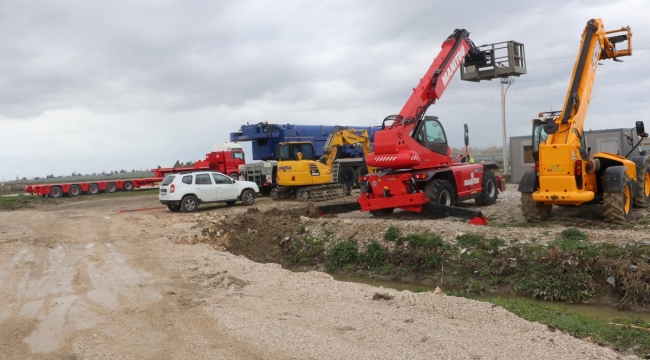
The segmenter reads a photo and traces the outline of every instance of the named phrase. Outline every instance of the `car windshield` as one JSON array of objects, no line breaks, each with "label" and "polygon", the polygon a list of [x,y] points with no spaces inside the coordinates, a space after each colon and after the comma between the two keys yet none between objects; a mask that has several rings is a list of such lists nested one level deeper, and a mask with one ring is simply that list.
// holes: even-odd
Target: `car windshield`
[{"label": "car windshield", "polygon": [[172,183],[175,177],[174,175],[170,175],[166,177],[165,177],[163,182],[162,183],[163,186],[166,186]]}]

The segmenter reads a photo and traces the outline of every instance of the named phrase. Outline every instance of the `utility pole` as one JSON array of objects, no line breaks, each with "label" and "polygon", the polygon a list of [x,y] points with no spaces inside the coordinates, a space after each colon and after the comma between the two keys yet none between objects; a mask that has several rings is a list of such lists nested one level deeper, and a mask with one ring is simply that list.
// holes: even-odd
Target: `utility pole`
[{"label": "utility pole", "polygon": [[513,77],[503,77],[500,79],[501,95],[501,111],[502,115],[503,141],[503,171],[504,175],[508,175],[508,166],[507,147],[506,124],[506,96],[508,88],[516,81]]}]

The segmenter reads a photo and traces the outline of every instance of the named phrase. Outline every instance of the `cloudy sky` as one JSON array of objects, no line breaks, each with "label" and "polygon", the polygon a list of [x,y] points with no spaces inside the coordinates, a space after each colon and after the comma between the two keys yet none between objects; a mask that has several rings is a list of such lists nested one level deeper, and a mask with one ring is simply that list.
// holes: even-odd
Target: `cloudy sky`
[{"label": "cloudy sky", "polygon": [[[635,120],[648,120],[650,79],[647,64],[650,60],[650,2],[644,0],[538,1],[503,0],[498,2],[421,0],[415,1],[358,0],[298,1],[163,1],[93,1],[5,0],[0,3],[0,179],[97,172],[171,166],[176,161],[201,160],[215,142],[223,142],[243,124],[255,122],[377,126],[385,116],[398,113],[437,53],[444,39],[457,28],[466,28],[477,45],[512,40],[524,43],[529,73],[517,79],[507,92],[507,136],[526,135],[537,112],[561,108],[586,20],[601,17],[608,30],[630,25],[634,34],[634,55],[617,64],[607,59],[599,69],[586,127],[593,129],[633,127]],[[463,123],[469,124],[471,146],[483,147],[502,144],[499,81],[473,83],[460,81],[458,73],[438,103],[427,112],[441,117],[452,146],[461,146]]]}]

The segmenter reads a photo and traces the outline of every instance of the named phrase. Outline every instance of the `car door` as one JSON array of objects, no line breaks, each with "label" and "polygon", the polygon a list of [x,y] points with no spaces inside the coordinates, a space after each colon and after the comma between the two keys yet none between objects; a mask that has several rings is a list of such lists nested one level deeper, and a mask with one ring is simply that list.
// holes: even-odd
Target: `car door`
[{"label": "car door", "polygon": [[217,190],[217,195],[218,201],[226,201],[235,200],[239,198],[238,184],[229,177],[223,174],[219,173],[212,173],[212,176],[216,184]]},{"label": "car door", "polygon": [[200,173],[195,175],[195,186],[196,192],[202,202],[213,202],[217,201],[217,187],[213,182],[211,177],[209,173]]}]

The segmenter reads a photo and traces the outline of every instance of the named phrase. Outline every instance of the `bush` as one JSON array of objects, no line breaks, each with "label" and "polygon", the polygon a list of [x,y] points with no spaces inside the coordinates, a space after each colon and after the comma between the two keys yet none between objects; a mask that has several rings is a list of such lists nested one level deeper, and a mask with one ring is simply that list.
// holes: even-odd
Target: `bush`
[{"label": "bush", "polygon": [[347,240],[338,242],[329,249],[327,256],[327,267],[329,271],[338,271],[346,266],[355,264],[359,259],[359,253],[356,241],[349,239]]},{"label": "bush", "polygon": [[375,241],[372,241],[367,247],[365,252],[361,253],[360,258],[362,263],[372,269],[378,268],[382,266],[386,260],[389,252],[388,249],[383,246]]}]

